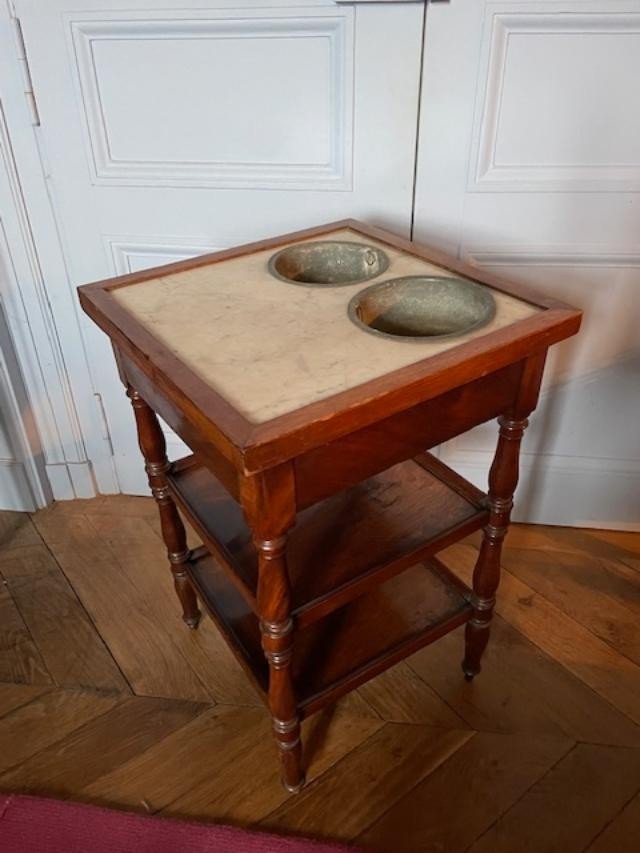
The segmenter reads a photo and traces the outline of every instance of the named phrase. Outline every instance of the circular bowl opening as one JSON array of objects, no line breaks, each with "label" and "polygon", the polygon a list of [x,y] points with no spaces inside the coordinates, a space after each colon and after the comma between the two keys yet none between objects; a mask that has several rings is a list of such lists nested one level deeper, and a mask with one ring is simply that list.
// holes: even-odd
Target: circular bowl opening
[{"label": "circular bowl opening", "polygon": [[383,273],[389,267],[389,260],[386,254],[379,249],[365,244],[343,241],[318,241],[310,243],[297,244],[284,249],[272,256],[269,262],[269,271],[275,276],[285,281],[311,286],[316,285],[338,286],[366,281]]},{"label": "circular bowl opening", "polygon": [[416,277],[392,279],[369,287],[355,295],[349,305],[349,317],[359,326],[368,332],[390,338],[419,341],[463,335],[488,323],[495,316],[495,299],[487,288],[466,279],[443,277]]}]

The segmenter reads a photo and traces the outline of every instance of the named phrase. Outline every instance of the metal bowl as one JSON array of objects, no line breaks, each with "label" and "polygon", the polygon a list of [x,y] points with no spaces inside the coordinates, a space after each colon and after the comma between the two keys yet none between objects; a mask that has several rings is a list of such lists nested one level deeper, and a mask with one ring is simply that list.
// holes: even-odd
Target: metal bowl
[{"label": "metal bowl", "polygon": [[379,249],[365,244],[345,241],[318,241],[293,245],[282,250],[271,257],[268,264],[270,273],[283,281],[310,286],[336,286],[352,284],[369,280],[386,271],[389,265],[389,260],[386,254]]},{"label": "metal bowl", "polygon": [[368,287],[354,296],[348,307],[349,315],[353,322],[365,331],[389,338],[411,341],[423,341],[463,335],[486,324],[494,317],[496,308],[494,297],[488,289],[472,281],[460,278],[412,276],[388,280]]}]

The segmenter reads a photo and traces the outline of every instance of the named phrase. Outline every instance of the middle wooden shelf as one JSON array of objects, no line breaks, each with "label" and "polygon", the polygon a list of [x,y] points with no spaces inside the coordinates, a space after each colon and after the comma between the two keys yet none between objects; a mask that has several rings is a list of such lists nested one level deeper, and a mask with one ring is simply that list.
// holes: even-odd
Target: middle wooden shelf
[{"label": "middle wooden shelf", "polygon": [[[410,567],[486,524],[488,516],[484,495],[431,455],[426,453],[393,467],[300,512],[287,541],[287,565],[291,584],[293,614],[300,629],[325,616]],[[174,498],[208,549],[255,613],[258,575],[257,555],[240,506],[226,491],[211,472],[192,455],[173,464],[168,479]]]}]

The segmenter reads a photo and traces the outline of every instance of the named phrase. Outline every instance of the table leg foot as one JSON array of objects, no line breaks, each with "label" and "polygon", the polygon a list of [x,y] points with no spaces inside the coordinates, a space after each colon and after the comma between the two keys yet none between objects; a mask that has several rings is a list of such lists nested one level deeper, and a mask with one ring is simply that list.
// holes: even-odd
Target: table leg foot
[{"label": "table leg foot", "polygon": [[197,616],[189,616],[183,615],[183,620],[187,626],[191,630],[196,630],[200,623],[201,619],[201,615],[199,612]]},{"label": "table leg foot", "polygon": [[192,630],[197,629],[201,619],[201,612],[199,608],[196,594],[185,571],[180,569],[184,564],[185,560],[183,559],[179,562],[174,562],[174,555],[170,555],[170,559],[174,578],[174,587],[178,598],[182,607],[182,618],[185,624]]},{"label": "table leg foot", "polygon": [[471,669],[469,665],[465,659],[462,664],[462,668],[464,676],[465,681],[472,682],[475,677],[479,671]]},{"label": "table leg foot", "polygon": [[301,792],[304,787],[306,783],[306,779],[303,774],[302,778],[298,784],[294,785],[289,784],[285,779],[282,779],[282,783],[284,788],[288,792],[292,794],[297,794]]},{"label": "table leg foot", "polygon": [[285,723],[274,718],[273,723],[276,739],[280,754],[281,766],[281,776],[282,784],[289,793],[299,793],[305,785],[305,776],[302,766],[302,751],[300,735],[300,725],[297,717]]}]

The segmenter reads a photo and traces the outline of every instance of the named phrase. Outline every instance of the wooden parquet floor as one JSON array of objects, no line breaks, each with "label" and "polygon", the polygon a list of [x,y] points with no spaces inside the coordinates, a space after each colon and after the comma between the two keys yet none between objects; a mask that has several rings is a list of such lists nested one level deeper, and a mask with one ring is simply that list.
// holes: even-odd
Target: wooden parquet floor
[{"label": "wooden parquet floor", "polygon": [[[519,526],[512,529],[504,557],[504,574],[493,635],[482,674],[470,685],[461,677],[462,634],[457,630],[304,724],[309,785],[299,796],[287,795],[280,785],[267,715],[239,667],[208,619],[195,634],[181,624],[151,499],[114,497],[57,505],[32,516],[0,513],[0,787],[160,814],[227,822],[355,842],[385,850],[491,853],[573,853],[638,853],[640,844],[640,534]],[[473,538],[448,550],[445,560],[467,580],[479,540]]]}]

